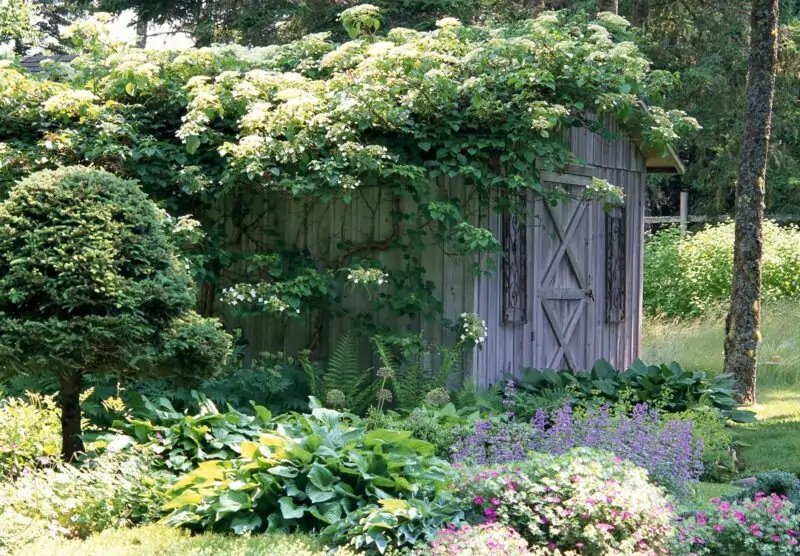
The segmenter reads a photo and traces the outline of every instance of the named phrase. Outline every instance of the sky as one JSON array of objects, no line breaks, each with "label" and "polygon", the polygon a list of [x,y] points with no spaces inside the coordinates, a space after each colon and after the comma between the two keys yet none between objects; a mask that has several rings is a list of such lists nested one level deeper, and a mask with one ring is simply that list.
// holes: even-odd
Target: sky
[{"label": "sky", "polygon": [[[146,47],[156,49],[181,49],[193,46],[193,42],[189,36],[184,33],[176,33],[160,34],[171,31],[168,25],[155,26],[151,25],[148,32],[156,35],[148,38]],[[112,36],[119,40],[133,44],[135,41],[134,12],[131,10],[127,10],[115,18],[110,25]],[[13,42],[9,42],[4,44],[0,44],[0,59],[4,55],[10,55],[13,49]]]},{"label": "sky", "polygon": [[[171,33],[166,35],[159,34],[148,38],[146,47],[157,49],[179,49],[191,47],[193,44],[192,40],[185,34],[181,33]],[[116,37],[123,41],[132,43],[135,42],[134,13],[130,10],[121,13],[112,23],[111,26],[112,36]],[[151,26],[148,33],[161,33],[165,31],[170,31],[169,26]]]}]

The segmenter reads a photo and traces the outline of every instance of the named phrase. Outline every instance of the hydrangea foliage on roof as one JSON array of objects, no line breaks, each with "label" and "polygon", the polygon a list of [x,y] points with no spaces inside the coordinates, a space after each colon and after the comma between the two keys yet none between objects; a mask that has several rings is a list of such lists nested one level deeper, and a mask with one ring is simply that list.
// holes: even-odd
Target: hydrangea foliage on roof
[{"label": "hydrangea foliage on roof", "polygon": [[[419,250],[427,238],[448,241],[452,252],[475,254],[500,248],[495,237],[469,219],[462,205],[436,191],[436,177],[456,178],[482,198],[509,199],[526,190],[545,196],[536,168],[557,169],[574,161],[562,131],[575,126],[598,127],[591,115],[611,115],[635,130],[645,143],[661,149],[698,124],[682,112],[658,108],[659,95],[674,82],[675,76],[652,69],[628,35],[626,20],[604,13],[594,19],[551,12],[510,26],[464,26],[451,17],[441,20],[433,32],[380,28],[380,14],[370,5],[349,8],[340,18],[353,40],[339,44],[318,33],[289,44],[256,48],[229,45],[179,51],[137,50],[112,41],[100,20],[78,23],[68,31],[80,55],[69,64],[50,63],[35,76],[9,66],[0,67],[0,85],[6,93],[0,104],[0,188],[33,171],[65,163],[93,164],[137,180],[172,213],[196,215],[210,234],[194,259],[197,276],[225,289],[231,300],[264,299],[249,309],[302,318],[301,306],[330,310],[333,285],[360,269],[379,268],[374,252],[383,249]],[[211,220],[206,210],[221,196],[247,190],[316,202],[353,201],[364,188],[385,188],[394,198],[411,197],[418,208],[412,213],[394,212],[392,231],[384,241],[348,248],[348,256],[332,261],[288,260],[293,247],[274,243],[251,255],[250,274],[237,280],[219,278],[225,267],[244,255],[228,256],[218,235],[219,214]],[[417,257],[408,258],[402,280],[381,274],[416,311],[435,304],[416,277],[425,273]],[[620,194],[613,186],[591,189],[605,198]]]}]

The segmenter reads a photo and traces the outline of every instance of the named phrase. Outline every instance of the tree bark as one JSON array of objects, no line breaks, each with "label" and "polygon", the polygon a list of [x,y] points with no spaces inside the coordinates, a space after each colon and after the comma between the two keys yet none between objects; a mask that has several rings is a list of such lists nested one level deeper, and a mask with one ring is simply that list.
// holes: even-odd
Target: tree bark
[{"label": "tree bark", "polygon": [[610,12],[618,15],[619,7],[619,0],[597,0],[597,13],[604,12]]},{"label": "tree bark", "polygon": [[141,15],[138,15],[136,25],[136,41],[135,46],[138,48],[145,48],[147,40],[148,34],[148,25],[149,23],[147,18]]},{"label": "tree bark", "polygon": [[762,228],[764,216],[765,182],[778,51],[779,0],[753,0],[751,14],[751,31],[749,65],[747,84],[747,102],[739,163],[739,174],[736,187],[734,255],[731,302],[725,325],[725,371],[734,374],[740,399],[743,404],[752,404],[755,400],[758,346],[760,341],[760,323],[762,279],[762,259],[763,245]]},{"label": "tree bark", "polygon": [[70,462],[77,454],[85,451],[81,436],[81,417],[80,398],[82,382],[82,375],[78,372],[61,375],[61,387],[59,396],[62,404],[61,424],[62,428],[62,454],[64,461]]}]

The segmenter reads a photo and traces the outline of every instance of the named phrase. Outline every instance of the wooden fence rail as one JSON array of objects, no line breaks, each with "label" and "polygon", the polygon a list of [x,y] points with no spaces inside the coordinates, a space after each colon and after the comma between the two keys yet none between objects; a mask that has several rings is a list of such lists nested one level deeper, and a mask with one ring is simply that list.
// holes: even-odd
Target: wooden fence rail
[{"label": "wooden fence rail", "polygon": [[[644,224],[668,224],[675,223],[680,224],[681,233],[685,234],[689,223],[722,222],[727,222],[733,218],[729,215],[710,216],[700,215],[694,215],[690,216],[688,213],[688,192],[681,192],[680,203],[680,216],[648,216],[644,217]],[[767,216],[767,219],[778,222],[800,222],[800,215],[775,215],[771,216]]]}]

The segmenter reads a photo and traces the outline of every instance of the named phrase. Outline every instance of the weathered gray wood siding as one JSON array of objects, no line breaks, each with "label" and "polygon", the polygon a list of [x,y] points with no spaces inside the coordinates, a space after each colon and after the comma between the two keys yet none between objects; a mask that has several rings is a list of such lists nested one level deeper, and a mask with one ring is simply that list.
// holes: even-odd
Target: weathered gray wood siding
[{"label": "weathered gray wood siding", "polygon": [[[508,324],[503,322],[502,272],[478,278],[475,290],[475,311],[485,318],[489,329],[486,345],[473,353],[473,376],[480,387],[497,382],[507,373],[514,374],[522,367],[544,368],[566,366],[551,318],[560,322],[570,333],[568,348],[577,367],[588,368],[596,359],[605,358],[618,367],[626,366],[638,357],[641,333],[644,190],[646,173],[643,159],[635,144],[624,136],[620,140],[608,141],[581,128],[569,131],[569,140],[573,151],[585,164],[569,167],[563,176],[551,176],[547,179],[570,189],[593,175],[625,189],[625,281],[626,303],[624,321],[617,323],[606,323],[606,214],[598,204],[584,208],[584,219],[576,224],[570,243],[580,269],[577,275],[565,256],[548,271],[560,244],[549,214],[541,201],[529,200],[526,233],[528,249],[528,273],[527,318],[525,324]],[[498,238],[502,235],[502,216],[484,209],[481,219]],[[566,222],[574,215],[578,201],[551,208],[554,219]],[[563,296],[576,298],[553,301],[549,315],[542,306],[542,297],[557,298],[560,294],[556,289],[564,289]],[[592,296],[579,299],[578,274]],[[580,319],[569,327],[569,319],[581,303],[586,303],[580,310]],[[614,122],[606,122],[612,132],[622,134]],[[503,261],[498,255],[495,262],[500,270]],[[540,293],[536,288],[554,291]]]},{"label": "weathered gray wood siding", "polygon": [[[380,243],[392,234],[392,212],[398,209],[408,213],[417,210],[412,200],[403,200],[404,206],[394,205],[389,192],[378,188],[365,188],[355,193],[351,203],[336,201],[326,205],[318,202],[308,204],[288,198],[267,198],[257,193],[249,193],[236,200],[228,200],[227,204],[240,203],[240,208],[231,211],[245,214],[241,222],[229,224],[227,232],[235,248],[247,253],[257,252],[268,253],[276,238],[270,236],[270,230],[277,231],[282,241],[299,249],[306,250],[314,260],[326,261],[328,266],[347,266],[348,246],[372,242]],[[462,312],[471,309],[474,285],[473,260],[445,254],[446,245],[430,236],[424,250],[413,255],[419,256],[425,269],[424,279],[432,283],[435,297],[442,302],[443,317],[455,321]],[[301,313],[301,318],[286,318],[267,316],[234,317],[229,309],[222,307],[220,311],[230,326],[240,328],[248,344],[247,355],[251,357],[265,351],[294,354],[308,346],[314,332],[314,319],[306,312]],[[384,286],[369,293],[363,287],[344,285],[341,305],[353,316],[370,314],[374,321],[400,331],[415,333],[422,331],[432,344],[452,345],[455,339],[452,331],[424,318],[395,317],[386,309],[375,315],[371,312],[372,302],[368,296],[379,293],[392,294],[391,286]],[[322,322],[322,332],[316,355],[324,357],[333,349],[341,335],[352,326],[346,318]],[[457,199],[463,207],[478,206],[459,180],[442,179],[435,186],[439,199]],[[361,257],[377,257],[390,274],[402,268],[404,252],[398,249],[378,250],[361,252]],[[373,365],[371,348],[365,339],[359,349],[363,365]],[[339,274],[341,284],[345,284],[346,272]],[[235,280],[235,269],[229,274],[228,281]],[[243,226],[245,233],[236,232]]]},{"label": "weathered gray wood siding", "polygon": [[[630,364],[639,354],[642,294],[641,287],[645,170],[644,161],[635,144],[625,137],[613,121],[606,124],[623,139],[607,141],[582,129],[570,129],[567,139],[582,164],[568,167],[565,179],[550,175],[549,181],[579,189],[593,175],[625,188],[626,242],[626,294],[625,319],[619,323],[606,323],[606,216],[600,206],[586,207],[585,218],[575,231],[579,240],[572,246],[586,283],[581,285],[564,260],[547,275],[543,261],[554,257],[558,248],[549,214],[541,201],[528,200],[528,216],[525,231],[528,254],[527,323],[510,325],[503,322],[502,256],[493,256],[498,270],[493,275],[476,277],[472,269],[475,261],[446,254],[445,244],[433,242],[419,254],[436,296],[442,303],[444,318],[456,321],[462,312],[477,312],[488,322],[488,340],[483,348],[474,350],[465,370],[483,387],[524,366],[542,368],[555,361],[554,366],[563,366],[567,361],[558,353],[559,344],[550,319],[560,319],[565,327],[577,303],[585,303],[568,343],[575,365],[588,366],[602,357],[621,367]],[[415,211],[412,201],[394,207],[388,191],[364,187],[351,203],[309,204],[286,198],[270,199],[253,192],[229,201],[226,211],[241,215],[240,221],[227,224],[233,246],[245,252],[269,252],[272,240],[267,230],[276,230],[282,241],[308,251],[315,259],[333,261],[341,258],[347,243],[380,242],[392,233],[392,210]],[[305,312],[299,320],[264,316],[237,318],[222,306],[218,310],[230,326],[242,328],[250,357],[264,351],[294,353],[308,346],[314,332],[312,319]],[[456,180],[440,180],[436,186],[440,199],[454,198],[474,213],[469,218],[486,226],[502,241],[502,216],[489,209],[490,203],[480,202]],[[452,345],[455,339],[451,331],[423,318],[396,318],[384,310],[372,318],[399,331],[423,332],[432,345]],[[317,354],[325,357],[350,325],[344,318],[324,323]],[[371,304],[364,289],[345,287],[342,304],[353,314],[369,312]],[[404,265],[402,251],[376,251],[376,255],[391,273]],[[575,209],[575,204],[553,207],[551,217],[566,223]],[[539,301],[543,289],[552,290],[552,315],[545,314]],[[365,341],[360,347],[362,363],[374,365],[371,348]],[[582,288],[591,290],[593,300],[573,295]]]}]

